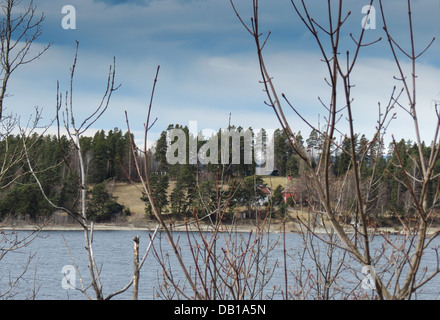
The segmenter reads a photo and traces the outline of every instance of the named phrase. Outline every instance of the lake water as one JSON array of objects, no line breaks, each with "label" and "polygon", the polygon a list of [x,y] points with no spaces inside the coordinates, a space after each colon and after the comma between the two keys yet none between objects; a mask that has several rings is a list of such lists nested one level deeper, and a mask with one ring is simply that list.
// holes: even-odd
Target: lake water
[{"label": "lake water", "polygon": [[[63,273],[76,263],[80,273],[71,271],[76,287],[81,287],[80,274],[84,279],[85,285],[89,284],[86,253],[84,246],[84,235],[82,231],[43,231],[29,246],[7,254],[0,262],[0,293],[5,292],[9,286],[8,281],[17,277],[23,271],[30,254],[34,255],[22,281],[17,285],[13,299],[26,299],[36,289],[36,299],[86,299],[83,293],[76,290],[66,290],[66,279]],[[325,270],[329,263],[325,246],[316,242],[309,252],[302,250],[303,239],[300,235],[286,232],[285,241],[287,250],[285,266],[284,261],[282,234],[271,234],[260,243],[271,248],[263,258],[258,268],[267,267],[266,275],[268,282],[260,293],[255,293],[254,298],[263,299],[269,296],[275,299],[283,299],[286,273],[288,281],[287,286],[291,292],[298,293],[298,298],[302,294],[298,279],[310,283],[318,278],[319,271],[311,259],[310,255],[319,255],[321,269]],[[153,233],[144,231],[94,231],[94,249],[97,263],[101,268],[101,278],[104,294],[107,295],[124,287],[131,279],[133,272],[133,237],[140,235],[140,252],[142,256],[149,242],[149,236]],[[163,287],[163,270],[152,251],[151,251],[140,273],[139,299],[164,299],[168,287]],[[341,260],[342,253],[337,251],[333,256],[333,272],[338,268],[342,269],[335,283],[335,287],[344,288],[344,292],[354,290],[368,293],[368,287],[364,290],[358,289],[364,284],[360,266],[352,260],[346,257],[342,265],[335,263]],[[193,274],[195,270],[193,254],[190,249],[188,242],[200,241],[200,235],[192,233],[189,241],[185,232],[175,232],[174,237],[178,240],[184,261]],[[169,263],[174,279],[183,283],[184,278],[163,233],[160,240],[155,240],[155,251],[169,258]],[[436,276],[413,298],[422,299],[437,299],[440,292],[440,277]],[[440,243],[437,239],[426,251],[422,268],[427,268],[428,274],[437,267],[437,258],[435,249]],[[232,258],[240,261],[243,268],[247,267],[255,274],[257,266],[250,264],[250,256],[240,255],[238,251]],[[248,247],[252,241],[246,233],[236,233],[230,241]],[[380,236],[373,241],[373,250],[381,248],[384,242]],[[124,293],[115,297],[115,299],[131,299],[132,292],[131,288]],[[226,247],[220,236],[217,252],[220,256]],[[389,261],[385,260],[377,263],[377,268],[385,269]],[[331,297],[346,297],[336,289]],[[320,289],[306,287],[310,293],[318,294]],[[94,297],[94,293],[91,288],[86,291]],[[20,231],[19,236],[25,235],[26,231]],[[199,262],[204,260],[199,253]],[[171,298],[180,298],[177,294]],[[71,257],[66,242],[71,250]],[[72,258],[76,259],[74,264]]]}]

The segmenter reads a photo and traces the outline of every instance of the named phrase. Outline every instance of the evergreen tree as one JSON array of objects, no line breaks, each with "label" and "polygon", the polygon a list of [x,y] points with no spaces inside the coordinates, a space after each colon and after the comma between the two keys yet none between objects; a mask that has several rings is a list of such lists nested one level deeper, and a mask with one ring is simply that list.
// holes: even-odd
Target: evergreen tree
[{"label": "evergreen tree", "polygon": [[286,163],[286,168],[285,170],[287,175],[291,176],[292,177],[297,177],[299,174],[299,161],[300,161],[297,155],[295,154],[291,154]]},{"label": "evergreen tree", "polygon": [[90,173],[91,177],[90,181],[93,183],[100,183],[104,181],[107,177],[108,163],[108,148],[107,144],[104,130],[100,130],[94,135],[93,140],[93,169]]},{"label": "evergreen tree", "polygon": [[193,202],[195,198],[196,184],[196,179],[193,166],[188,164],[183,165],[179,165],[179,170],[175,187],[172,191],[170,200],[171,210],[172,213],[178,215],[190,215],[194,204]]},{"label": "evergreen tree", "polygon": [[286,165],[288,157],[288,145],[286,141],[285,133],[281,130],[277,129],[274,134],[274,144],[275,168],[279,171],[280,175],[285,176],[286,174]]},{"label": "evergreen tree", "polygon": [[308,151],[309,151],[312,158],[312,159],[316,160],[320,155],[320,153],[322,149],[322,142],[320,138],[319,134],[317,130],[313,129],[310,134],[308,139],[306,140]]},{"label": "evergreen tree", "polygon": [[245,177],[241,182],[231,202],[232,202],[235,207],[242,206],[246,206],[247,210],[247,217],[250,218],[253,216],[253,208],[258,202],[264,198],[264,193],[256,186],[263,185],[263,179],[259,176],[252,176],[250,177]]},{"label": "evergreen tree", "polygon": [[103,182],[95,185],[89,193],[89,200],[87,208],[87,214],[88,218],[92,221],[100,222],[107,221],[118,214],[123,212],[124,207],[116,202],[117,198],[112,196],[107,192],[105,182]]},{"label": "evergreen tree", "polygon": [[346,137],[342,143],[342,150],[336,155],[335,160],[334,172],[336,176],[340,176],[344,174],[351,168],[352,164],[351,139]]},{"label": "evergreen tree", "polygon": [[203,181],[199,186],[196,192],[196,196],[194,200],[194,205],[196,209],[198,216],[201,217],[209,213],[215,212],[217,213],[210,218],[214,220],[212,221],[217,221],[218,214],[216,210],[218,209],[217,194],[215,183],[214,179],[208,179],[207,181]]},{"label": "evergreen tree", "polygon": [[156,143],[154,155],[154,159],[158,164],[158,171],[161,173],[167,173],[169,169],[169,165],[167,159],[167,132],[163,131],[160,136]]},{"label": "evergreen tree", "polygon": [[272,205],[278,206],[279,205],[283,202],[284,202],[283,193],[284,188],[282,185],[278,185],[273,192],[271,196],[271,199]]},{"label": "evergreen tree", "polygon": [[[168,212],[167,207],[169,203],[167,194],[169,186],[169,180],[168,175],[160,175],[157,173],[152,173],[149,177],[149,182],[153,199],[156,206],[160,213],[164,213]],[[147,196],[143,195],[141,199],[146,202],[146,206],[145,210],[147,218],[151,218],[154,217],[151,203],[149,201]]]},{"label": "evergreen tree", "polygon": [[76,173],[72,171],[68,171],[66,177],[62,181],[62,185],[61,190],[58,196],[57,202],[59,206],[63,207],[71,211],[74,211],[76,203],[79,198],[79,178]]}]

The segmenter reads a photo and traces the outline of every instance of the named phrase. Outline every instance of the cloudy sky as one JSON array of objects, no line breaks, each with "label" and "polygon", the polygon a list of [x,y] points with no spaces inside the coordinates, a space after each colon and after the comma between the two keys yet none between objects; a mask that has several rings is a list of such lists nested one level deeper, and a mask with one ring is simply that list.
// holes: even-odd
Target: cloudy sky
[{"label": "cloudy sky", "polygon": [[[51,47],[40,59],[19,69],[11,80],[6,104],[9,112],[18,113],[24,120],[37,106],[43,109],[43,124],[49,122],[54,115],[56,99],[56,82],[60,82],[61,92],[68,89],[70,69],[75,51],[75,40],[80,41],[74,89],[74,102],[75,114],[79,121],[88,115],[100,101],[105,88],[108,69],[115,56],[116,62],[116,82],[122,86],[114,93],[108,110],[88,133],[98,129],[108,130],[117,127],[126,131],[124,111],[128,112],[132,129],[140,139],[151,89],[157,65],[161,66],[153,108],[153,116],[159,118],[149,135],[153,141],[171,122],[186,125],[191,121],[197,121],[198,129],[210,128],[215,130],[227,128],[230,113],[232,123],[246,127],[275,129],[280,127],[272,111],[264,104],[265,96],[262,90],[253,40],[240,23],[227,0],[37,0],[38,13],[44,12],[43,34],[35,44],[34,51],[51,42]],[[330,91],[324,79],[326,70],[315,42],[287,0],[260,0],[260,30],[273,32],[264,51],[268,68],[280,93],[285,93],[291,101],[311,123],[323,126],[326,112],[317,97],[328,103]],[[383,40],[376,44],[363,49],[352,79],[356,131],[366,133],[370,138],[377,121],[378,102],[385,106],[394,85],[401,86],[392,76],[398,75],[387,42]],[[422,50],[434,37],[438,38],[428,51],[420,58],[418,68],[418,100],[424,140],[431,141],[435,116],[434,99],[440,100],[440,4],[438,0],[413,0],[416,45]],[[409,48],[406,0],[386,0],[386,8],[390,30],[405,49]],[[362,7],[368,4],[369,0],[349,0],[343,10],[352,11],[344,30],[341,52],[354,49],[349,33],[356,35],[361,31]],[[397,138],[414,139],[409,117],[404,111],[396,109],[399,117],[390,127],[388,132]],[[64,29],[62,7],[72,5],[76,11],[76,29]],[[326,25],[326,1],[309,1],[312,14]],[[367,39],[372,41],[384,36],[378,3],[376,6],[376,29],[367,30]],[[237,8],[246,22],[250,22],[252,1],[236,0]],[[307,137],[310,130],[290,111],[288,116],[295,131],[301,131]],[[340,123],[343,129],[346,120],[344,116]],[[406,59],[403,67],[409,67]]]}]

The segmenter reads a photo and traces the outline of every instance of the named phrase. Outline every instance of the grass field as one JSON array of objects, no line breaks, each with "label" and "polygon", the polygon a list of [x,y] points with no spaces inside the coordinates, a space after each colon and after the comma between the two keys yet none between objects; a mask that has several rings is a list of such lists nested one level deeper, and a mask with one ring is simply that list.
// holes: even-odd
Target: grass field
[{"label": "grass field", "polygon": [[273,190],[276,189],[278,185],[280,185],[284,187],[286,187],[286,180],[288,181],[286,178],[286,177],[265,176],[263,178],[264,183],[270,187],[272,191]]},{"label": "grass field", "polygon": [[124,183],[115,183],[112,190],[113,196],[117,197],[119,203],[129,208],[132,214],[136,214],[136,215],[145,213],[145,202],[141,200],[142,193],[140,190],[141,184],[136,185]]},{"label": "grass field", "polygon": [[[129,220],[138,219],[144,217],[145,211],[145,203],[140,199],[142,195],[141,184],[134,185],[129,183],[115,183],[110,186],[110,191],[114,196],[118,198],[117,201],[129,209],[131,213]],[[266,184],[273,190],[279,185],[286,187],[286,178],[284,177],[264,176],[263,179],[265,184]],[[174,186],[175,182],[171,180],[170,184],[170,188],[168,193],[170,194]]]}]

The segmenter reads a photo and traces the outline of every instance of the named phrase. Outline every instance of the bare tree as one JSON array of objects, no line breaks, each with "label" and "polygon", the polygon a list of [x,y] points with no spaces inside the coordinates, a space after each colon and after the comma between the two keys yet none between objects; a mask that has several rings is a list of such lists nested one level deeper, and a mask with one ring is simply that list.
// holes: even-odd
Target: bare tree
[{"label": "bare tree", "polygon": [[32,0],[24,9],[17,14],[15,9],[21,4],[22,0],[1,0],[0,7],[4,15],[0,23],[0,41],[1,45],[0,60],[2,67],[0,70],[0,79],[1,83],[0,92],[0,119],[2,119],[4,110],[4,99],[7,95],[7,88],[8,82],[13,72],[19,67],[29,63],[37,59],[48,49],[50,45],[43,47],[40,51],[33,53],[31,49],[35,41],[40,37],[42,33],[41,28],[44,17],[43,13],[38,17],[37,12]]},{"label": "bare tree", "polygon": [[[32,1],[20,11],[19,7],[22,0],[2,0],[0,3],[0,8],[3,14],[0,23],[0,61],[1,65],[0,72],[0,141],[2,141],[2,152],[3,156],[0,171],[0,181],[8,180],[6,184],[0,183],[0,189],[6,188],[25,172],[20,165],[24,157],[23,145],[35,131],[40,120],[40,112],[37,107],[35,114],[28,119],[25,128],[20,123],[20,118],[16,115],[12,114],[4,115],[5,107],[4,101],[7,96],[7,86],[11,76],[16,69],[37,59],[50,47],[50,43],[34,54],[31,49],[34,43],[42,34],[41,28],[44,20],[44,15],[37,16],[37,10]],[[14,146],[10,146],[7,138],[17,129],[22,133],[21,137],[22,141]],[[27,148],[32,148],[29,144]],[[14,172],[10,171],[14,168]]]},{"label": "bare tree", "polygon": [[[211,214],[218,215],[215,223],[206,228],[202,221],[194,213],[194,221],[185,220],[184,224],[186,232],[184,237],[173,240],[179,251],[179,255],[189,255],[186,260],[189,268],[192,283],[186,278],[179,277],[179,273],[164,245],[153,245],[154,253],[162,269],[162,281],[159,285],[158,295],[163,298],[168,299],[176,298],[180,299],[229,300],[272,299],[282,289],[274,283],[271,290],[270,288],[272,277],[280,261],[274,257],[273,251],[279,244],[278,237],[270,237],[270,214],[257,216],[255,230],[245,233],[241,233],[232,226],[224,225],[223,219],[228,208],[226,204],[218,213],[215,209]],[[200,296],[195,297],[192,287],[194,283]],[[230,195],[234,192],[230,190]]]},{"label": "bare tree", "polygon": [[[106,296],[103,293],[100,274],[100,268],[96,262],[93,243],[94,235],[94,223],[87,217],[87,195],[86,174],[84,156],[81,147],[81,137],[104,113],[108,108],[112,94],[120,87],[115,85],[115,59],[109,69],[106,88],[102,98],[93,112],[78,124],[77,119],[74,114],[73,97],[73,85],[79,44],[77,41],[74,59],[70,73],[70,88],[66,93],[63,101],[63,96],[59,91],[59,85],[57,90],[56,121],[58,125],[58,138],[60,138],[60,122],[62,121],[68,137],[73,147],[73,152],[76,153],[78,175],[80,180],[79,183],[79,191],[80,195],[78,207],[71,210],[66,208],[57,206],[45,193],[43,188],[29,158],[28,150],[25,143],[25,149],[27,164],[31,173],[39,186],[42,193],[46,200],[55,208],[63,211],[70,215],[82,227],[84,235],[84,240],[90,278],[90,286],[85,284],[73,256],[76,268],[80,276],[81,287],[79,290],[90,299],[94,298],[86,291],[91,286],[95,294],[95,298],[99,300],[110,299],[126,291],[134,284],[133,298],[137,299],[138,286],[139,282],[139,270],[141,269],[150,250],[151,244],[148,248],[139,262],[139,238],[135,236],[134,243],[134,275],[125,287]],[[152,236],[153,240],[156,235],[157,229]]]},{"label": "bare tree", "polygon": [[[74,59],[70,74],[70,91],[66,91],[64,110],[62,96],[59,92],[59,88],[57,85],[57,96],[56,117],[59,129],[60,117],[60,112],[62,113],[62,117],[67,134],[77,154],[80,182],[80,207],[78,211],[72,210],[57,206],[47,197],[30,161],[27,149],[25,144],[26,159],[31,173],[39,186],[42,193],[45,198],[54,208],[65,211],[77,221],[82,227],[84,232],[85,246],[87,254],[89,271],[91,279],[91,285],[95,292],[97,299],[103,299],[102,288],[99,275],[99,269],[96,263],[93,248],[93,222],[90,223],[87,217],[86,202],[87,199],[86,194],[87,193],[85,170],[80,141],[80,137],[89,127],[95,123],[108,107],[111,95],[117,89],[114,85],[115,75],[115,61],[110,67],[107,82],[107,86],[103,97],[98,106],[92,114],[82,121],[79,125],[75,123],[75,119],[73,107],[73,83],[74,75],[77,59],[78,47],[79,43],[77,43]],[[57,133],[60,134],[60,128]]]},{"label": "bare tree", "polygon": [[[138,176],[141,182],[142,187],[141,191],[146,195],[151,206],[154,215],[158,221],[160,226],[167,235],[169,242],[181,268],[184,273],[184,275],[193,291],[195,298],[200,299],[201,297],[194,283],[191,278],[187,268],[183,262],[181,255],[179,252],[177,245],[173,238],[172,232],[164,220],[162,214],[156,205],[150,185],[149,178],[148,161],[147,156],[148,152],[147,145],[148,132],[157,120],[151,120],[151,114],[155,89],[159,73],[160,67],[158,65],[153,85],[147,112],[146,122],[144,124],[144,140],[143,151],[136,147],[134,141],[131,141],[133,158],[135,161],[135,165]],[[130,138],[132,139],[127,111],[125,113],[127,126]],[[137,151],[140,151],[144,158],[143,162],[144,166],[142,167],[137,155]]]},{"label": "bare tree", "polygon": [[[35,230],[24,235],[20,234],[15,230],[5,230],[0,226],[0,262],[8,255],[13,254],[14,251],[18,251],[23,248],[28,246],[39,234],[41,228],[35,228]],[[0,279],[3,280],[9,279],[4,291],[0,291],[0,299],[13,299],[20,291],[17,287],[20,282],[28,271],[35,254],[30,253],[18,275],[12,275],[5,272],[0,275]],[[34,289],[31,293],[27,292],[26,297],[32,299],[36,297],[36,292]]]},{"label": "bare tree", "polygon": [[[266,290],[279,261],[270,260],[270,253],[277,243],[269,239],[270,229],[270,214],[256,213],[255,231],[245,235],[236,232],[235,225],[227,226],[223,222],[228,212],[230,202],[237,190],[235,180],[227,191],[222,189],[223,175],[227,166],[218,167],[215,186],[216,200],[212,205],[200,192],[200,213],[194,207],[192,218],[187,216],[180,226],[186,231],[184,240],[172,231],[176,225],[167,224],[161,211],[156,204],[155,195],[150,185],[149,154],[147,147],[148,132],[158,119],[152,119],[152,104],[160,66],[158,66],[148,107],[144,129],[143,149],[139,148],[131,140],[133,157],[135,161],[135,167],[141,184],[140,191],[147,197],[154,216],[158,222],[158,226],[165,235],[169,246],[162,244],[160,235],[157,243],[152,243],[153,252],[161,268],[162,277],[158,276],[159,288],[157,293],[159,297],[167,299],[175,298],[204,300],[231,299],[235,300],[272,298],[279,289]],[[130,122],[126,111],[127,128],[130,133]],[[167,253],[169,248],[173,254]]]},{"label": "bare tree", "polygon": [[[379,109],[376,130],[368,145],[361,150],[357,150],[354,142],[356,135],[354,123],[352,81],[361,50],[365,47],[373,44],[381,39],[369,43],[365,42],[365,27],[355,36],[351,30],[349,34],[356,47],[353,51],[343,49],[341,38],[346,35],[343,29],[352,12],[344,12],[342,0],[327,2],[328,19],[325,23],[314,18],[306,1],[291,1],[293,10],[301,20],[316,42],[328,75],[325,80],[330,88],[330,99],[328,103],[320,100],[326,114],[326,126],[322,129],[315,126],[302,115],[300,108],[294,106],[284,93],[279,94],[271,76],[264,58],[263,51],[268,42],[270,31],[266,36],[260,31],[259,4],[258,0],[253,0],[253,12],[250,24],[246,23],[231,0],[231,4],[238,18],[255,42],[263,87],[267,97],[266,104],[272,108],[296,153],[301,157],[319,200],[319,205],[313,207],[315,214],[324,216],[340,241],[338,245],[363,266],[376,268],[374,279],[377,296],[382,299],[410,299],[413,293],[440,272],[438,267],[433,270],[431,274],[418,277],[424,251],[439,233],[427,234],[434,207],[438,201],[438,192],[431,203],[428,203],[428,192],[430,184],[437,176],[434,171],[434,165],[438,159],[439,151],[438,141],[439,137],[440,119],[434,129],[434,135],[429,156],[424,155],[419,130],[419,126],[416,83],[417,79],[417,59],[427,50],[434,40],[420,52],[416,53],[411,5],[411,1],[407,0],[409,31],[409,51],[405,51],[402,46],[395,41],[388,25],[382,1],[379,1],[386,35],[398,70],[398,78],[403,87],[400,91],[395,88],[391,91],[389,102],[384,108],[379,104]],[[391,263],[397,267],[392,271],[386,267],[380,270],[379,258],[384,259],[383,251],[375,256],[371,246],[376,230],[372,229],[367,209],[372,200],[372,189],[382,177],[374,170],[366,184],[361,178],[361,163],[374,144],[383,143],[383,136],[389,123],[394,117],[393,110],[398,107],[407,112],[413,120],[419,150],[418,157],[412,160],[421,168],[422,173],[420,177],[414,177],[404,169],[402,163],[398,164],[406,179],[402,182],[410,191],[417,214],[415,228],[405,228],[406,232],[397,246],[394,240],[384,235],[384,243],[391,245],[393,256],[386,266]],[[347,152],[351,160],[349,173],[354,184],[355,204],[351,213],[354,223],[347,226],[339,218],[338,199],[332,191],[331,170],[333,150]],[[292,123],[287,120],[284,104],[312,129],[318,131],[322,141],[321,155],[316,166],[307,152],[299,143],[292,129]],[[412,68],[410,75],[405,74],[397,50],[410,60]],[[350,139],[350,148],[345,150],[336,142],[339,134]],[[340,121],[347,118],[348,131],[344,132]],[[402,95],[406,95],[409,102],[408,107],[401,103]],[[421,192],[417,194],[413,188],[414,182],[419,185]]]},{"label": "bare tree", "polygon": [[[13,72],[19,67],[29,63],[40,57],[51,45],[46,46],[36,53],[32,52],[31,47],[41,34],[41,26],[45,15],[38,16],[36,8],[31,0],[28,6],[24,6],[23,11],[19,7],[21,0],[1,0],[0,7],[2,13],[0,24],[0,61],[1,65],[0,72],[0,152],[1,156],[0,171],[0,191],[4,192],[13,185],[22,176],[28,174],[24,162],[25,154],[23,146],[27,143],[29,150],[33,148],[37,139],[31,138],[40,120],[40,112],[37,108],[35,114],[30,116],[25,127],[20,122],[20,118],[12,113],[5,115],[6,106],[4,102],[7,95],[7,86]],[[11,222],[9,217],[4,217],[0,224],[0,261],[7,255],[30,244],[39,233],[41,226],[35,226],[35,230],[25,235],[19,235],[17,231],[4,229],[4,225]],[[0,293],[0,297],[4,299],[14,297],[16,286],[28,270],[33,255],[30,256],[21,273],[16,278],[10,278],[8,290]],[[22,132],[19,143],[11,144],[8,138],[16,131]],[[2,273],[0,277],[4,277],[7,275]]]}]

